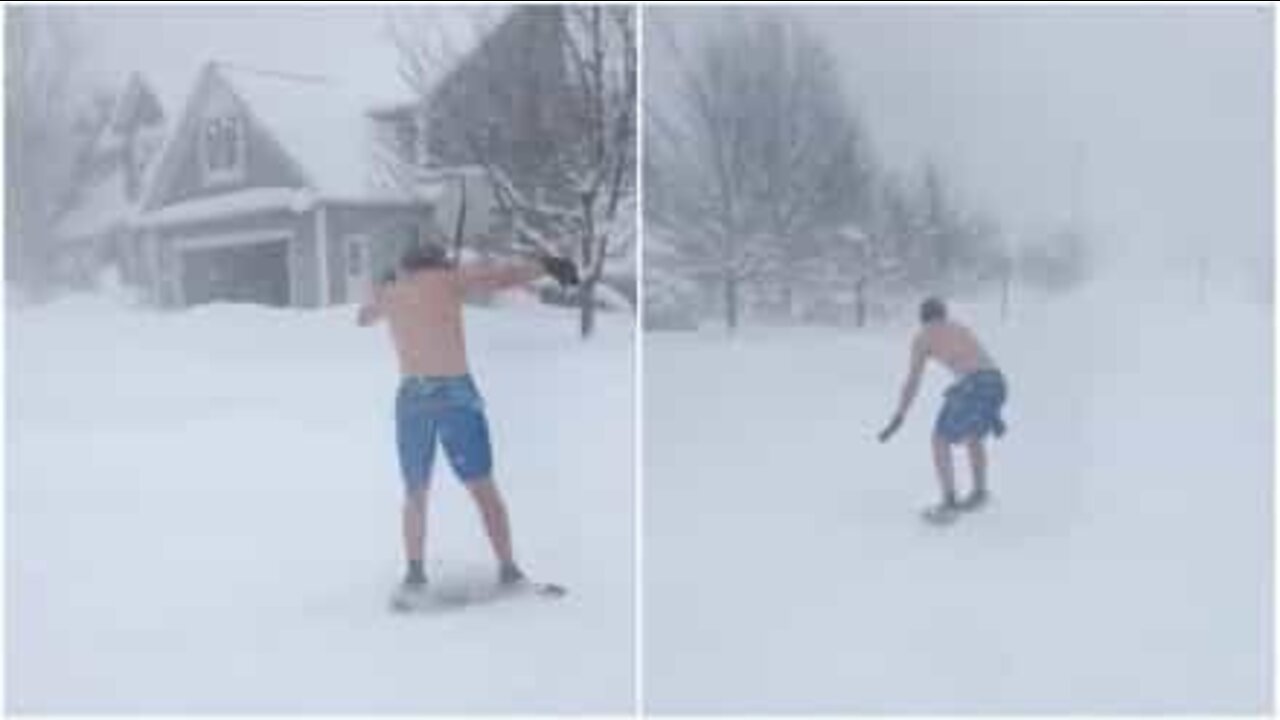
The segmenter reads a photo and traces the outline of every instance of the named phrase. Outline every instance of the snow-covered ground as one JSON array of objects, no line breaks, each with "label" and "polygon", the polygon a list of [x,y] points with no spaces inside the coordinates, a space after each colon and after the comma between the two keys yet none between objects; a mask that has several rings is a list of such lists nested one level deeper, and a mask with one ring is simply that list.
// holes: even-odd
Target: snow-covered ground
[{"label": "snow-covered ground", "polygon": [[[391,436],[395,369],[385,331],[355,328],[351,308],[290,312],[246,306],[212,306],[174,314],[129,310],[107,299],[84,297],[9,313],[7,345],[7,710],[25,713],[222,713],[629,712],[633,700],[632,323],[629,315],[602,315],[599,339],[582,344],[571,312],[527,307],[469,310],[472,365],[490,409],[500,481],[509,499],[518,554],[532,574],[569,585],[572,595],[559,603],[511,602],[435,616],[398,617],[387,612],[387,595],[402,572],[398,530],[400,490]],[[443,582],[462,576],[490,577],[493,569],[478,517],[444,465],[437,472],[430,516],[429,574]]]},{"label": "snow-covered ground", "polygon": [[[1019,303],[1005,325],[990,306],[955,306],[952,313],[974,325],[1010,378],[1009,435],[990,450],[994,505],[946,530],[925,526],[916,513],[936,496],[927,438],[948,374],[934,365],[903,431],[886,446],[873,439],[892,411],[906,368],[909,325],[866,332],[748,328],[733,339],[716,332],[650,334],[645,339],[645,704],[651,711],[1001,713],[1264,712],[1272,703],[1272,308],[1228,300],[1208,307],[1122,299],[1123,293],[1096,290],[1055,302]],[[957,452],[957,477],[968,487],[967,460]]]}]

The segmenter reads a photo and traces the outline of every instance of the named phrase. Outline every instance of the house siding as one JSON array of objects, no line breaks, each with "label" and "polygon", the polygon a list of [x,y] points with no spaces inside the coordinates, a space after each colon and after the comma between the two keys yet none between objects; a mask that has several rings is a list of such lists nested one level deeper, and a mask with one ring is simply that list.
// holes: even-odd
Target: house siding
[{"label": "house siding", "polygon": [[294,227],[294,234],[290,244],[291,270],[291,304],[296,307],[321,307],[319,280],[319,264],[318,239],[315,229],[315,210],[296,216]]},{"label": "house siding", "polygon": [[[307,266],[316,260],[314,250],[309,251],[306,245],[314,243],[314,236],[301,237],[300,229],[310,217],[310,213],[300,215],[279,211],[192,223],[166,228],[155,233],[151,253],[155,268],[152,286],[153,295],[162,307],[181,307],[186,305],[182,286],[181,243],[186,240],[249,232],[277,232],[284,238],[289,238],[290,274],[289,304],[306,306],[311,298],[317,297],[314,266]],[[309,272],[311,277],[309,286],[303,279]]]},{"label": "house siding", "polygon": [[[154,295],[163,307],[185,306],[182,288],[180,245],[187,240],[250,232],[278,232],[289,239],[290,279],[289,297],[291,306],[316,308],[324,305],[325,298],[320,286],[320,239],[317,234],[317,209],[307,213],[276,212],[212,220],[169,227],[156,233],[151,253],[155,269],[151,284]],[[370,239],[370,262],[375,276],[393,267],[408,244],[416,241],[424,228],[432,226],[434,214],[430,207],[387,206],[379,207],[327,205],[325,222],[327,237],[323,250],[328,256],[329,304],[339,304],[357,301],[347,286],[346,239],[355,234]]]},{"label": "house siding", "polygon": [[434,224],[434,213],[429,206],[409,207],[401,206],[370,207],[366,206],[330,205],[327,217],[329,264],[331,286],[330,301],[334,303],[345,303],[358,301],[347,286],[347,270],[346,241],[349,236],[362,235],[370,239],[370,262],[375,277],[395,265],[406,244],[415,240],[424,228]]},{"label": "house siding", "polygon": [[[210,86],[199,107],[194,109],[197,120],[193,132],[185,137],[181,147],[175,148],[179,153],[174,175],[165,195],[154,200],[152,209],[193,199],[258,187],[304,187],[307,183],[297,166],[265,130],[252,121],[244,105],[221,79],[215,75],[210,78]],[[215,185],[206,185],[198,147],[202,133],[202,123],[199,119],[212,108],[232,106],[242,119],[246,138],[245,156],[246,166],[242,178],[233,182],[221,182]]]},{"label": "house siding", "polygon": [[[346,241],[350,236],[360,235],[369,239],[371,277],[375,278],[395,265],[404,249],[426,233],[443,238],[452,237],[452,227],[440,228],[437,209],[426,203],[412,205],[389,198],[375,204],[327,201],[305,213],[280,208],[147,228],[148,240],[140,245],[141,270],[155,302],[164,307],[185,307],[182,244],[186,241],[232,235],[274,233],[287,238],[288,304],[293,307],[316,307],[359,300],[348,284]],[[180,133],[161,161],[161,179],[146,203],[146,213],[190,201],[256,188],[306,188],[308,182],[298,162],[270,134],[275,129],[258,124],[250,108],[236,95],[233,86],[213,71],[203,77],[192,106],[186,109]],[[245,167],[242,176],[234,181],[206,185],[199,145],[203,134],[203,118],[212,113],[223,114],[229,111],[240,116],[245,137]],[[491,198],[472,187],[469,202],[470,225],[478,221],[479,205],[492,205]],[[205,275],[198,273],[192,285],[207,289]],[[269,302],[279,302],[285,299],[274,295]]]}]

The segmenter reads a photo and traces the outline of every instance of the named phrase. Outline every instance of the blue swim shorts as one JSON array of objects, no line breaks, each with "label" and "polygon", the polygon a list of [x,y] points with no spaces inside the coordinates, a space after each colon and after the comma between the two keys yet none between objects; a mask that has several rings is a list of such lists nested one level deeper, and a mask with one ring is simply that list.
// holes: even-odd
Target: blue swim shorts
[{"label": "blue swim shorts", "polygon": [[992,432],[997,437],[1002,436],[1007,428],[1000,414],[1007,397],[1007,387],[1003,374],[995,369],[983,369],[971,373],[959,379],[945,391],[945,400],[935,423],[934,433],[953,444],[981,438]]},{"label": "blue swim shorts", "polygon": [[396,397],[396,437],[400,468],[407,488],[412,490],[424,487],[430,483],[437,441],[441,444],[456,476],[464,482],[488,478],[492,471],[492,452],[488,425],[484,410],[484,402],[470,375],[447,377],[411,376],[403,378]]}]

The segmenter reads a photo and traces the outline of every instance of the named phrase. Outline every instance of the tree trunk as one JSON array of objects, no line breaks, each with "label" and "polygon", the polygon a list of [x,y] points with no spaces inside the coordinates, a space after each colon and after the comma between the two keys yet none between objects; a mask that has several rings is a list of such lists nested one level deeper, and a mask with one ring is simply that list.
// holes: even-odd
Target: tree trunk
[{"label": "tree trunk", "polygon": [[596,316],[595,292],[596,280],[592,279],[586,279],[579,287],[578,297],[580,313],[580,337],[585,340],[591,337],[594,332]]},{"label": "tree trunk", "polygon": [[582,212],[585,223],[585,231],[580,240],[580,267],[587,269],[579,284],[580,336],[584,340],[590,337],[594,329],[595,314],[594,291],[599,278],[596,272],[596,248],[594,208],[594,194],[584,194],[582,198]]},{"label": "tree trunk", "polygon": [[728,330],[732,331],[736,331],[739,323],[739,296],[738,279],[731,275],[726,278],[725,285],[726,318]]},{"label": "tree trunk", "polygon": [[866,303],[865,292],[866,278],[860,278],[857,283],[855,289],[855,297],[856,327],[860,329],[864,328],[866,323]]}]

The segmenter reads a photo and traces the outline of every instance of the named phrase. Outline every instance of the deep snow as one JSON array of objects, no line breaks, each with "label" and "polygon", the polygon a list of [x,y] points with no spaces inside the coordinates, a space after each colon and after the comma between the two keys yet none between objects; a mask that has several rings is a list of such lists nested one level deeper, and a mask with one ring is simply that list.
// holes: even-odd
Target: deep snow
[{"label": "deep snow", "polygon": [[[937,497],[927,438],[948,372],[932,365],[903,431],[886,446],[873,439],[892,411],[906,370],[910,324],[864,331],[748,327],[734,338],[717,331],[645,335],[645,706],[659,712],[1022,713],[1264,712],[1272,702],[1272,308],[1243,302],[1179,303],[1106,285],[1054,303],[1017,298],[1007,325],[990,304],[959,305],[952,312],[975,327],[1010,378],[1009,435],[990,450],[994,505],[946,530],[923,525],[917,514]],[[968,487],[967,459],[957,451],[957,478]]]},{"label": "deep snow", "polygon": [[[167,314],[124,308],[112,299],[84,297],[9,313],[7,345],[7,710],[25,713],[127,713],[628,712],[633,704],[632,324],[630,316],[607,314],[594,342],[579,342],[573,312],[525,306],[469,310],[472,367],[490,408],[500,481],[509,499],[518,555],[534,576],[566,583],[573,593],[560,603],[510,602],[432,617],[396,617],[387,611],[388,594],[402,571],[398,526],[400,489],[391,437],[395,368],[385,329],[359,330],[350,307],[309,312],[220,305]],[[429,573],[444,583],[466,575],[489,578],[493,568],[478,517],[448,471],[438,468],[430,512]]]}]

